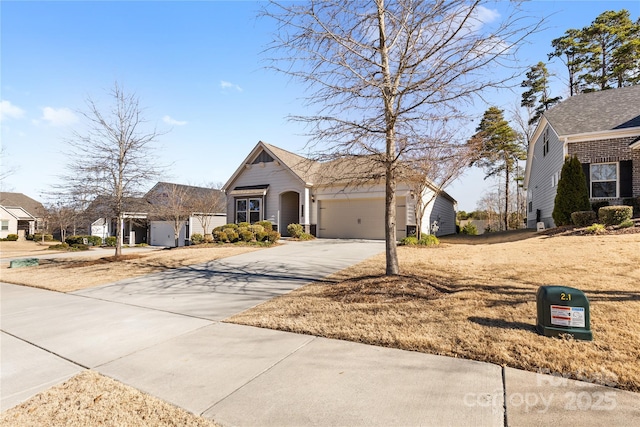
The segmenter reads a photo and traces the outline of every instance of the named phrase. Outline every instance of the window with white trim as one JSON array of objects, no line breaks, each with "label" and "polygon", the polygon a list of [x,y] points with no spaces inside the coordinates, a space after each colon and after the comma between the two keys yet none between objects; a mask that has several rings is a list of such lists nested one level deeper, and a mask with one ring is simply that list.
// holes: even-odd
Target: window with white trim
[{"label": "window with white trim", "polygon": [[590,192],[592,198],[617,198],[618,182],[618,163],[595,163],[590,165],[590,181],[591,185]]},{"label": "window with white trim", "polygon": [[255,223],[262,219],[262,212],[261,208],[262,204],[262,200],[259,198],[250,198],[248,199],[236,199],[236,223],[245,222]]},{"label": "window with white trim", "polygon": [[9,229],[9,220],[2,220],[1,223],[1,231],[8,231]]}]

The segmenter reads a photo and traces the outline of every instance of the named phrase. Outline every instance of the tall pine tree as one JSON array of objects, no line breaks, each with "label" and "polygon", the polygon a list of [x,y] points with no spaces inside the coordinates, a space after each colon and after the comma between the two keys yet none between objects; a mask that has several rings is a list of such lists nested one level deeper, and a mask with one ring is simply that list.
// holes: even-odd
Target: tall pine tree
[{"label": "tall pine tree", "polygon": [[505,230],[508,230],[510,182],[518,161],[526,159],[526,152],[521,135],[511,128],[504,118],[502,110],[495,106],[489,108],[484,114],[475,134],[471,138],[468,143],[477,154],[471,164],[479,166],[485,170],[485,179],[497,175],[504,174],[505,180],[505,208],[503,221]]},{"label": "tall pine tree", "polygon": [[534,109],[534,113],[529,121],[529,125],[537,123],[544,112],[560,101],[563,97],[552,97],[550,94],[549,79],[552,75],[548,71],[544,62],[539,62],[529,70],[526,74],[527,79],[522,82],[520,86],[529,89],[522,94],[521,106]]}]

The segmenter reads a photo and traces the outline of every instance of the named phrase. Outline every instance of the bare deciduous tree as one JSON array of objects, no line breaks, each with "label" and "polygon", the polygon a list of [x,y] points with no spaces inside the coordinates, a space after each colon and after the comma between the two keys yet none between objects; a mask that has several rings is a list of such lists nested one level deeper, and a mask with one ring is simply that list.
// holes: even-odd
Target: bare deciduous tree
[{"label": "bare deciduous tree", "polygon": [[221,183],[208,183],[201,188],[205,188],[209,191],[200,191],[200,194],[192,200],[192,207],[195,218],[199,221],[201,226],[202,226],[205,239],[210,239],[210,228],[212,217],[210,214],[226,212],[226,198],[223,192],[220,190],[223,184]]},{"label": "bare deciduous tree", "polygon": [[483,1],[422,1],[412,0],[357,2],[346,2],[335,0],[318,1],[281,5],[274,3],[263,12],[265,16],[275,19],[278,25],[274,40],[268,49],[274,61],[273,68],[294,77],[308,86],[308,106],[317,108],[317,114],[291,117],[310,126],[310,148],[321,153],[318,157],[327,159],[354,156],[369,156],[383,166],[385,187],[386,275],[399,274],[396,246],[396,187],[398,167],[404,157],[418,156],[428,138],[429,123],[447,123],[453,127],[462,116],[460,109],[485,89],[500,87],[515,76],[497,72],[498,67],[514,57],[518,43],[540,25],[523,24],[516,10],[500,20],[486,25],[491,11],[483,6]]},{"label": "bare deciduous tree", "polygon": [[154,194],[149,195],[149,201],[151,204],[151,214],[154,219],[171,222],[174,234],[175,246],[179,247],[179,238],[181,229],[189,219],[192,212],[193,194],[189,191],[189,187],[183,185],[168,183],[163,183]]},{"label": "bare deciduous tree", "polygon": [[159,176],[162,168],[158,164],[154,155],[154,144],[161,135],[155,128],[149,129],[138,96],[133,93],[126,93],[121,85],[116,82],[109,92],[112,104],[104,110],[91,98],[87,98],[87,109],[81,113],[87,124],[86,132],[76,131],[69,141],[69,162],[66,175],[61,177],[64,183],[59,189],[79,197],[94,197],[102,196],[104,203],[108,204],[109,213],[118,220],[115,256],[122,254],[122,235],[124,204],[125,198],[138,196],[142,187]]}]

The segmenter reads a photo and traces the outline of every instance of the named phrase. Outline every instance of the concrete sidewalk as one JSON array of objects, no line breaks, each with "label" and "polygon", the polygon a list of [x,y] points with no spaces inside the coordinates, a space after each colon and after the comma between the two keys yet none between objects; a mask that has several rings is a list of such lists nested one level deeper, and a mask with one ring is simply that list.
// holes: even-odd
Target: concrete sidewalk
[{"label": "concrete sidewalk", "polygon": [[69,294],[1,284],[2,323],[0,385],[3,410],[88,367],[224,425],[297,426],[328,425],[488,425],[640,425],[640,396],[634,393],[477,362],[218,322],[234,310],[240,311],[383,250],[378,242],[327,242],[317,241],[278,247],[183,270],[181,274],[171,272]]}]

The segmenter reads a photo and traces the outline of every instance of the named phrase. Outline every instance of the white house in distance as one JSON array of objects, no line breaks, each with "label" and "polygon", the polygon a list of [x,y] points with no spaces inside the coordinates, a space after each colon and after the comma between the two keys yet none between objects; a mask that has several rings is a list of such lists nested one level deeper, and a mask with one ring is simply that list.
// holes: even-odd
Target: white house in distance
[{"label": "white house in distance", "polygon": [[[320,163],[263,142],[259,142],[223,187],[227,197],[227,222],[232,223],[269,220],[282,235],[287,236],[287,224],[300,223],[310,233],[323,238],[384,239],[385,188],[382,180],[363,182],[355,186],[349,176],[357,176],[357,170],[367,166],[355,160],[345,159]],[[399,180],[397,187],[397,237],[401,239],[416,232],[416,198],[421,197],[428,203],[423,216],[422,232],[443,235],[455,233],[456,201],[444,191],[436,193],[433,188],[427,188],[422,195],[416,195],[408,183]]]},{"label": "white house in distance", "polygon": [[576,95],[546,111],[537,126],[528,149],[524,183],[527,193],[527,223],[529,228],[536,228],[536,223],[544,223],[546,228],[556,226],[552,217],[561,170],[566,156],[577,156],[583,168],[591,203],[605,203],[616,205],[632,202],[633,198],[640,198],[640,85]]},{"label": "white house in distance", "polygon": [[10,234],[18,235],[19,239],[24,240],[27,235],[31,235],[35,233],[36,218],[29,214],[27,211],[20,207],[0,206],[0,238],[6,238]]},{"label": "white house in distance", "polygon": [[153,246],[164,246],[171,247],[176,246],[176,241],[173,221],[167,220],[166,214],[171,213],[170,209],[158,209],[163,205],[163,199],[185,197],[185,205],[176,204],[172,208],[180,212],[178,246],[186,246],[194,233],[204,234],[203,223],[208,224],[208,233],[216,226],[225,224],[226,216],[225,212],[202,212],[196,208],[198,204],[193,208],[187,204],[194,200],[211,199],[218,197],[224,197],[221,190],[163,182],[159,182],[141,198],[125,198],[124,203],[123,223],[119,225],[117,219],[109,212],[108,203],[103,203],[99,197],[91,205],[87,211],[95,218],[99,217],[91,223],[91,235],[100,236],[103,240],[107,237],[116,235],[117,227],[122,227],[123,244],[132,245],[142,243],[147,243]]}]

